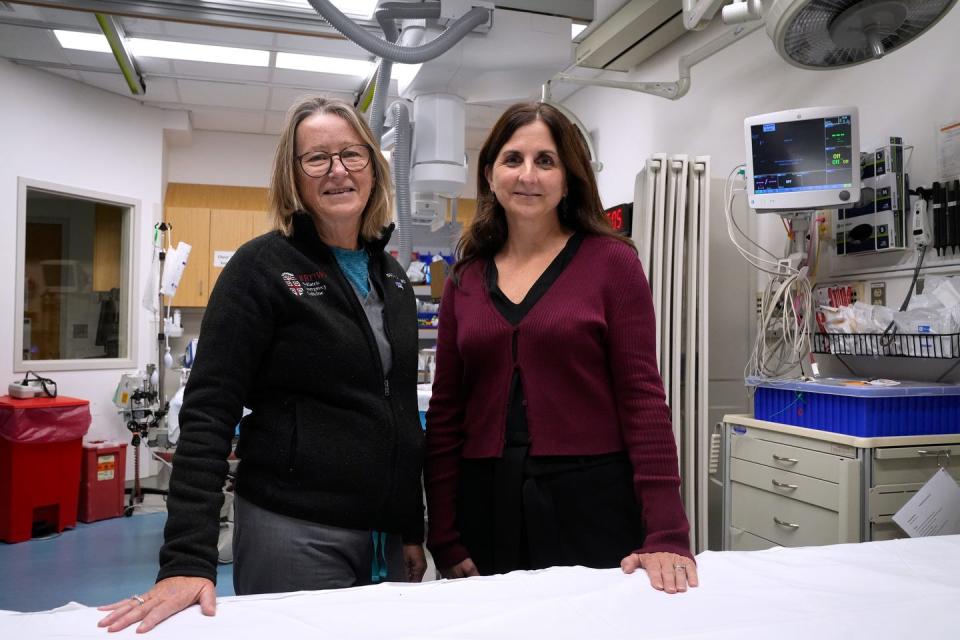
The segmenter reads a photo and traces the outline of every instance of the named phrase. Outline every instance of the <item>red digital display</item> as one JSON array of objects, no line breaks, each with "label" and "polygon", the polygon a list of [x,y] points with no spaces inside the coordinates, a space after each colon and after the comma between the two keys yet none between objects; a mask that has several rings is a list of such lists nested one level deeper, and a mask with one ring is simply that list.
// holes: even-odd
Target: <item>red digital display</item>
[{"label": "red digital display", "polygon": [[606,210],[605,212],[614,230],[623,235],[630,236],[632,231],[632,203],[624,203],[626,204],[617,205]]},{"label": "red digital display", "polygon": [[606,211],[611,224],[616,231],[621,231],[623,227],[623,211],[622,207],[615,207]]}]

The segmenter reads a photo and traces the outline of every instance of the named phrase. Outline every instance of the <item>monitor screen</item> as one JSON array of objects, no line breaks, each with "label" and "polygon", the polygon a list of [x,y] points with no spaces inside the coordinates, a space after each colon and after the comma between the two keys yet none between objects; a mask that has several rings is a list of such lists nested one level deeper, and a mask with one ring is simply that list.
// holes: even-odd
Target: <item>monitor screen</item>
[{"label": "monitor screen", "polygon": [[756,209],[782,210],[824,208],[848,205],[859,197],[860,176],[857,125],[858,114],[855,107],[826,107],[801,109],[756,116],[746,119],[748,162],[748,188],[751,206]]},{"label": "monitor screen", "polygon": [[776,193],[809,190],[852,188],[854,167],[860,164],[852,162],[854,154],[851,145],[851,117],[848,113],[833,117],[755,125],[751,127],[751,133],[754,167],[754,193]]}]

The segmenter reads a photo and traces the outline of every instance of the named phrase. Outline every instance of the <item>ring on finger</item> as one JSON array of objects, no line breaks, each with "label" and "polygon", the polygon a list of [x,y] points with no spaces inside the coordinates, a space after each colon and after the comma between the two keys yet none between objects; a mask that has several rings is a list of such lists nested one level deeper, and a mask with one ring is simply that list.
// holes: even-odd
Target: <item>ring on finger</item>
[{"label": "ring on finger", "polygon": [[145,599],[138,594],[135,594],[131,596],[132,600],[136,601],[137,605],[141,606],[145,603]]},{"label": "ring on finger", "polygon": [[679,564],[674,564],[674,569],[677,571],[681,571],[686,572],[686,565],[678,563]]}]

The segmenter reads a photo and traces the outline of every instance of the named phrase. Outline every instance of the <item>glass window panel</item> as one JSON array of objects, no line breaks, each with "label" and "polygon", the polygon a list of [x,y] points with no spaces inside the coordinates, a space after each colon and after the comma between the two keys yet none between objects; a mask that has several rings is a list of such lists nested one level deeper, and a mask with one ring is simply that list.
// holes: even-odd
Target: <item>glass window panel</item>
[{"label": "glass window panel", "polygon": [[128,358],[126,305],[127,304],[125,251],[128,207],[69,195],[28,188],[26,194],[23,300],[23,361],[36,361]]}]

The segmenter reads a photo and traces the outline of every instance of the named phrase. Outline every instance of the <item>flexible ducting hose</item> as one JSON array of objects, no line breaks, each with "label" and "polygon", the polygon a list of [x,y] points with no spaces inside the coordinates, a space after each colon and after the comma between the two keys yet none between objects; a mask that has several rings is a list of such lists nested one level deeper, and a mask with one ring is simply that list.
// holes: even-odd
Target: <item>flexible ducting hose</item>
[{"label": "flexible ducting hose", "polygon": [[[455,45],[467,34],[477,27],[487,22],[490,16],[490,10],[483,8],[473,8],[449,26],[445,31],[432,41],[416,47],[404,47],[381,39],[371,34],[348,18],[328,0],[309,0],[311,5],[332,27],[366,51],[391,62],[406,64],[418,64],[438,57]],[[434,8],[430,8],[439,16],[439,3],[431,3]],[[413,4],[414,9],[419,8]]]},{"label": "flexible ducting hose", "polygon": [[392,68],[392,63],[386,60],[382,60],[377,72],[373,97],[370,108],[369,123],[373,136],[374,140],[379,140],[383,134],[384,111],[389,90],[389,85]]},{"label": "flexible ducting hose", "polygon": [[397,101],[392,104],[390,118],[394,134],[393,167],[396,196],[397,215],[398,261],[405,270],[411,261],[412,246],[412,227],[410,175],[412,136],[409,112],[406,102]]},{"label": "flexible ducting hose", "polygon": [[[426,3],[413,5],[405,3],[384,3],[375,11],[375,16],[384,34],[386,42],[396,43],[399,37],[399,32],[394,22],[398,19],[436,19],[440,13],[440,7],[438,3]],[[375,82],[374,93],[370,109],[369,122],[375,139],[379,140],[383,133],[383,123],[393,63],[386,59],[381,59]]]}]

